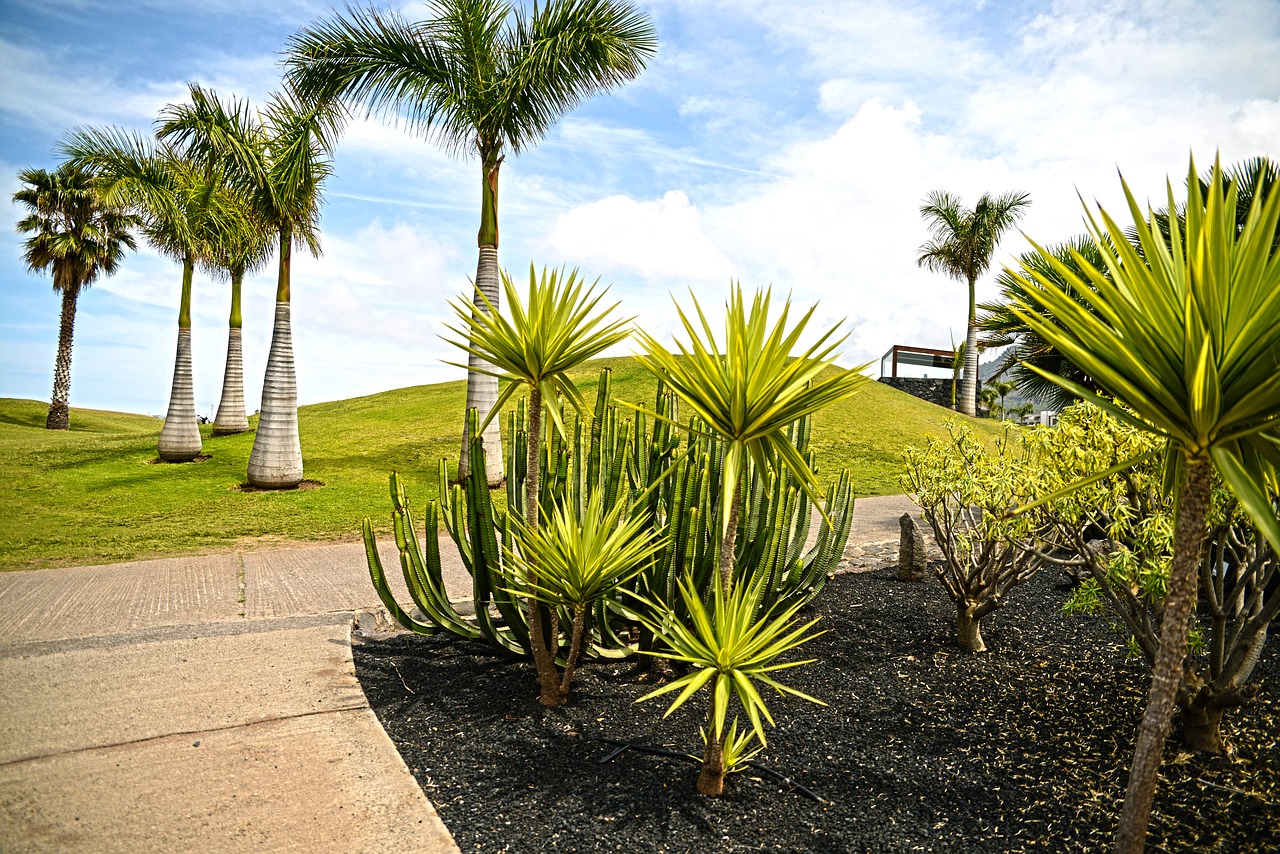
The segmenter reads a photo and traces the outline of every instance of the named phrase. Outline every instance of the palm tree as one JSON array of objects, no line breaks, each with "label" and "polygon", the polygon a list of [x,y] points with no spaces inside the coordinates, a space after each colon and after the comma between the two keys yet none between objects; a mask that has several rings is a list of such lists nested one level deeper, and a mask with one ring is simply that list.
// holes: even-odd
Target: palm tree
[{"label": "palm tree", "polygon": [[102,177],[104,198],[110,203],[126,206],[141,215],[143,234],[156,250],[182,264],[183,273],[174,375],[167,413],[158,444],[159,458],[171,462],[186,462],[197,458],[202,448],[192,385],[190,304],[194,268],[213,257],[214,250],[225,234],[233,234],[243,227],[243,211],[217,171],[194,162],[181,151],[167,145],[155,145],[135,133],[109,128],[75,131],[60,145],[72,163],[95,170]]},{"label": "palm tree", "polygon": [[985,192],[972,210],[965,208],[958,197],[944,191],[929,193],[920,211],[930,229],[932,239],[920,247],[917,262],[919,266],[967,282],[969,293],[964,373],[961,391],[960,412],[972,416],[976,414],[978,361],[975,284],[978,278],[988,269],[992,256],[1002,234],[1013,225],[1030,201],[1026,193],[1008,193],[996,198]]},{"label": "palm tree", "polygon": [[249,428],[244,399],[243,374],[241,298],[244,275],[248,272],[265,266],[271,251],[270,234],[248,214],[246,219],[249,224],[240,234],[228,235],[215,247],[215,256],[208,268],[210,273],[219,278],[225,276],[229,281],[231,298],[227,352],[222,390],[213,428],[214,435],[225,435],[246,432]]},{"label": "palm tree", "polygon": [[297,418],[296,372],[291,341],[291,259],[295,243],[319,255],[318,222],[322,183],[332,171],[328,156],[338,118],[329,103],[304,104],[289,94],[273,96],[262,113],[256,116],[245,100],[232,99],[224,104],[212,93],[194,85],[190,87],[191,104],[168,106],[162,114],[158,136],[179,141],[207,166],[225,170],[227,179],[246,199],[256,221],[278,240],[278,273],[274,327],[261,400],[261,413],[248,466],[248,480],[251,486],[270,489],[295,487],[302,481],[303,465]]},{"label": "palm tree", "polygon": [[92,173],[65,162],[54,172],[31,168],[20,171],[18,177],[24,186],[13,195],[13,201],[24,206],[28,212],[16,225],[18,233],[33,235],[24,242],[24,258],[31,272],[52,270],[54,291],[62,296],[61,317],[51,404],[46,421],[46,429],[69,430],[69,396],[74,322],[79,294],[101,276],[114,274],[126,248],[135,249],[136,244],[129,230],[139,224],[138,219],[119,207],[105,204],[97,190]]},{"label": "palm tree", "polygon": [[[1273,503],[1280,489],[1280,323],[1280,252],[1275,251],[1276,228],[1280,227],[1280,190],[1243,187],[1225,175],[1217,161],[1203,186],[1192,160],[1187,183],[1188,199],[1182,216],[1161,219],[1152,211],[1144,212],[1125,184],[1136,247],[1105,210],[1089,217],[1090,233],[1106,270],[1078,260],[1084,277],[1036,245],[1057,276],[1026,267],[1019,277],[1026,296],[1014,308],[1027,326],[1093,378],[1111,399],[1069,380],[1033,367],[1047,379],[1100,406],[1127,424],[1165,439],[1166,483],[1178,485],[1173,556],[1148,704],[1140,727],[1115,849],[1121,852],[1142,851],[1161,756],[1185,658],[1188,626],[1197,599],[1198,569],[1214,470],[1275,549],[1280,550],[1280,522]],[[1237,222],[1238,197],[1246,191],[1254,194],[1243,224]],[[1170,183],[1168,211],[1177,210]]]},{"label": "palm tree", "polygon": [[[450,152],[476,154],[481,164],[481,211],[473,311],[483,312],[499,306],[498,223],[499,171],[507,151],[518,155],[541,139],[557,119],[585,98],[638,76],[658,43],[651,22],[624,0],[551,0],[527,13],[502,0],[434,0],[431,19],[413,24],[394,12],[353,11],[304,29],[290,40],[285,61],[290,82],[305,100],[344,100],[372,111],[400,115],[414,129],[436,136]],[[473,353],[469,358],[467,410],[475,408],[486,421],[499,392],[491,367]],[[484,436],[489,484],[498,485],[504,477],[498,420],[491,420]],[[464,426],[458,478],[468,474],[469,439]]]}]

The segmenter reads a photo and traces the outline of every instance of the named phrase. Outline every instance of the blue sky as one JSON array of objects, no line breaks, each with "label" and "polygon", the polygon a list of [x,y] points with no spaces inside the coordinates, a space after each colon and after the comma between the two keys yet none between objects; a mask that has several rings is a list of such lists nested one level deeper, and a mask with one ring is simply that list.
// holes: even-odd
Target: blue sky
[{"label": "blue sky", "polygon": [[[896,342],[943,348],[964,336],[964,285],[916,268],[915,252],[927,236],[917,208],[928,191],[946,188],[972,202],[982,192],[1027,191],[1033,200],[1021,228],[1039,242],[1055,242],[1082,231],[1080,197],[1115,208],[1120,200],[1117,168],[1140,195],[1162,202],[1167,174],[1180,186],[1192,151],[1206,167],[1217,150],[1227,162],[1280,151],[1280,3],[1275,0],[1060,0],[1056,2],[818,2],[810,0],[656,0],[638,3],[656,22],[661,51],[641,78],[568,114],[533,151],[508,159],[502,171],[500,260],[510,271],[566,263],[603,282],[645,329],[665,338],[677,331],[671,295],[688,307],[690,289],[706,307],[722,304],[731,278],[818,306],[816,325],[844,324],[846,366],[874,360]],[[301,402],[309,403],[460,377],[456,352],[441,341],[449,298],[466,290],[475,265],[480,169],[389,123],[354,122],[338,147],[322,220],[323,257],[294,260],[294,337]],[[176,0],[5,0],[0,9],[0,180],[11,198],[20,167],[55,167],[57,140],[74,126],[111,124],[146,130],[164,104],[182,99],[188,80],[261,102],[277,83],[279,51],[289,35],[331,9],[308,0],[180,2]],[[165,410],[171,377],[180,273],[177,266],[142,248],[80,298],[73,364],[72,405],[160,414]],[[18,235],[0,229],[0,396],[49,399],[60,304],[46,277],[26,273]],[[226,285],[198,277],[192,307],[197,411],[212,415],[221,387],[228,297]],[[270,269],[247,282],[245,301],[246,398],[256,408],[270,333],[275,277]],[[1022,234],[1011,234],[1000,247],[1001,263],[1028,247]],[[979,299],[994,297],[993,274],[979,287]],[[423,4],[402,4],[408,17],[425,17]]]}]

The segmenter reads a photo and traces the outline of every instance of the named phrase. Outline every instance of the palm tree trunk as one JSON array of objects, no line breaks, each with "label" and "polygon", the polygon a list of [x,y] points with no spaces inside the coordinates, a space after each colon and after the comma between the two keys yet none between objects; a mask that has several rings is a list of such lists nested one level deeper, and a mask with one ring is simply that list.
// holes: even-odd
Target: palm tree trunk
[{"label": "palm tree trunk", "polygon": [[[500,304],[500,277],[497,257],[498,239],[497,218],[498,176],[502,158],[490,154],[483,157],[484,169],[482,192],[482,221],[478,236],[479,253],[473,302],[476,312],[489,312],[481,296],[482,293],[496,311]],[[499,389],[497,378],[481,373],[478,369],[493,370],[493,365],[469,353],[466,406],[464,413],[476,408],[482,422],[496,403]],[[495,417],[482,434],[486,456],[486,478],[490,487],[500,486],[505,478],[499,419]],[[470,440],[464,420],[458,477],[460,481],[468,477]]]},{"label": "palm tree trunk", "polygon": [[291,339],[290,273],[291,261],[291,229],[283,228],[280,235],[279,274],[273,334],[264,380],[259,421],[248,465],[248,480],[250,485],[258,488],[279,489],[296,487],[302,481],[303,465],[298,428],[296,375]]},{"label": "palm tree trunk", "polygon": [[63,287],[62,294],[62,304],[59,336],[55,367],[55,374],[50,406],[46,421],[46,429],[57,430],[69,430],[69,393],[74,325],[79,287]]},{"label": "palm tree trunk", "polygon": [[960,413],[970,416],[976,416],[978,364],[975,281],[970,279],[968,285],[969,302],[965,352],[964,357],[964,371],[961,388]]},{"label": "palm tree trunk", "polygon": [[249,426],[245,410],[243,383],[242,328],[240,302],[243,273],[232,273],[232,303],[225,370],[221,396],[213,430],[214,435],[234,434],[247,431]]},{"label": "palm tree trunk", "polygon": [[1140,726],[1124,804],[1115,844],[1116,854],[1142,854],[1164,743],[1170,729],[1172,711],[1181,679],[1188,629],[1197,597],[1199,558],[1210,494],[1212,464],[1206,456],[1186,460],[1186,478],[1178,505],[1173,556],[1161,628],[1161,640],[1153,670],[1147,706]]},{"label": "palm tree trunk", "polygon": [[302,481],[303,467],[297,417],[297,393],[295,368],[291,339],[290,302],[276,302],[275,322],[262,393],[260,416],[248,466],[248,481],[251,486],[269,489],[295,488]]},{"label": "palm tree trunk", "polygon": [[158,452],[161,459],[170,462],[188,462],[199,456],[202,447],[194,400],[192,372],[190,314],[191,287],[194,268],[193,260],[187,257],[183,265],[183,282],[174,372],[167,414],[158,443]]},{"label": "palm tree trunk", "polygon": [[704,796],[715,797],[723,796],[724,791],[725,765],[722,739],[715,737],[713,730],[713,723],[709,714],[706,728],[707,736],[703,762],[697,784],[697,791]]}]

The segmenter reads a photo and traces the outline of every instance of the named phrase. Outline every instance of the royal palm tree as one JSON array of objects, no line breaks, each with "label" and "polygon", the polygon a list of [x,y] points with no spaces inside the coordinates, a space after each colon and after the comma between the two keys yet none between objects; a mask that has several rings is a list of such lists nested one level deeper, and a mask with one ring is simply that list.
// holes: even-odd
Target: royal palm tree
[{"label": "royal palm tree", "polygon": [[225,435],[246,432],[249,428],[244,398],[241,301],[243,281],[246,274],[265,266],[270,256],[272,235],[256,220],[251,211],[246,211],[246,228],[236,234],[226,235],[215,248],[215,254],[208,271],[217,278],[227,278],[230,286],[230,309],[227,351],[222,389],[213,427],[213,435]]},{"label": "royal palm tree", "polygon": [[[1166,483],[1177,486],[1174,550],[1147,707],[1140,726],[1115,850],[1122,852],[1142,851],[1162,752],[1185,659],[1188,627],[1197,598],[1198,569],[1214,470],[1273,547],[1280,551],[1280,522],[1275,513],[1280,455],[1280,271],[1275,235],[1280,223],[1280,190],[1239,186],[1216,163],[1203,185],[1192,160],[1187,183],[1188,199],[1180,217],[1164,217],[1142,209],[1125,184],[1135,244],[1105,211],[1089,215],[1090,233],[1104,264],[1098,268],[1076,255],[1079,273],[1037,246],[1056,276],[1045,275],[1031,265],[1018,274],[1025,297],[1014,307],[1021,320],[1102,387],[1108,398],[1070,380],[1036,368],[1043,376],[1101,407],[1127,424],[1165,439]],[[1244,223],[1237,222],[1238,197],[1247,191],[1253,195]],[[1178,210],[1170,183],[1167,210]]]},{"label": "royal palm tree", "polygon": [[46,429],[69,430],[69,405],[70,373],[75,316],[79,294],[101,276],[114,274],[126,249],[137,248],[130,230],[139,224],[138,218],[119,207],[104,203],[90,172],[65,162],[53,172],[35,168],[21,170],[18,176],[23,186],[13,197],[13,201],[24,206],[28,213],[16,225],[18,233],[33,235],[24,242],[24,259],[32,273],[51,269],[54,291],[63,297],[51,403],[46,420]]},{"label": "royal palm tree", "polygon": [[1026,193],[1008,193],[995,198],[984,192],[972,210],[964,207],[959,197],[943,191],[929,193],[920,211],[930,229],[932,239],[920,247],[917,262],[919,266],[967,282],[969,295],[964,369],[959,406],[961,413],[972,416],[976,414],[978,378],[978,359],[975,286],[977,280],[987,269],[1002,234],[1013,225],[1030,201]]},{"label": "royal palm tree", "polygon": [[137,134],[116,128],[79,130],[66,138],[61,147],[72,163],[92,169],[101,176],[104,197],[110,203],[126,206],[141,216],[143,233],[155,250],[181,263],[183,271],[174,377],[166,416],[158,444],[159,458],[171,462],[195,460],[202,448],[193,392],[191,354],[191,294],[194,269],[210,260],[223,236],[243,228],[243,210],[225,184],[221,174],[191,160],[180,149],[155,144]]},{"label": "royal palm tree", "polygon": [[[516,155],[540,141],[557,119],[585,98],[637,77],[658,45],[652,23],[625,0],[551,0],[529,12],[512,8],[506,0],[435,0],[431,19],[413,24],[396,13],[353,10],[300,31],[289,42],[285,61],[292,86],[307,100],[341,100],[373,112],[398,115],[417,131],[435,136],[450,152],[477,155],[481,165],[481,211],[473,305],[479,313],[499,306],[498,223],[499,170],[508,151]],[[474,354],[469,357],[467,410],[476,408],[484,420],[495,404],[499,389],[490,367]],[[489,483],[494,486],[504,479],[499,424],[493,419],[484,435]],[[464,426],[458,478],[468,473],[469,439]]]},{"label": "royal palm tree", "polygon": [[255,220],[277,239],[278,271],[274,327],[261,400],[260,416],[248,467],[248,482],[257,488],[294,488],[302,481],[303,465],[297,417],[296,372],[291,340],[291,257],[295,244],[319,255],[318,222],[322,183],[332,171],[329,156],[338,119],[328,101],[305,104],[288,94],[273,96],[264,111],[257,115],[245,100],[220,101],[214,94],[193,84],[189,89],[191,104],[168,106],[162,114],[158,136],[180,142],[208,167],[225,170],[228,182],[246,198]]}]

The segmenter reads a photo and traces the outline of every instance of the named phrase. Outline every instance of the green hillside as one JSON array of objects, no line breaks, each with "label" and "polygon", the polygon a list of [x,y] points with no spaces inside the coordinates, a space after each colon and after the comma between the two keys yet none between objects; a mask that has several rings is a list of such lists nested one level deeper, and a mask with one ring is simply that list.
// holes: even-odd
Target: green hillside
[{"label": "green hillside", "polygon": [[[7,485],[0,503],[0,570],[91,564],[240,547],[247,542],[323,541],[356,538],[361,519],[367,515],[389,530],[388,471],[398,469],[406,478],[415,506],[436,494],[437,461],[444,456],[456,461],[465,388],[461,381],[396,390],[359,398],[301,407],[299,416],[306,477],[324,486],[283,492],[241,492],[254,434],[214,438],[205,430],[204,460],[187,464],[157,463],[155,445],[162,421],[147,416],[73,409],[69,433],[43,430],[47,403],[0,398],[0,474]],[[814,427],[820,479],[832,478],[847,465],[860,495],[897,493],[901,449],[942,432],[945,419],[959,416],[874,382],[851,400],[822,413]],[[593,399],[600,366],[614,368],[614,397],[635,402],[652,402],[656,381],[629,358],[599,360],[575,376],[587,398]],[[980,429],[996,432],[991,422],[976,422]]]}]

